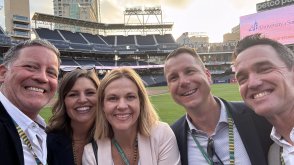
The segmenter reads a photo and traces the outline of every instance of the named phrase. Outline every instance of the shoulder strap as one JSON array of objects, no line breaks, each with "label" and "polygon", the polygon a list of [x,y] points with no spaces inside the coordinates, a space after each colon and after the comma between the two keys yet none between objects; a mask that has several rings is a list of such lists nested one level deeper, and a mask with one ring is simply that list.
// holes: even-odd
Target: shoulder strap
[{"label": "shoulder strap", "polygon": [[95,158],[96,160],[96,164],[98,165],[98,161],[97,154],[98,147],[96,141],[93,139],[91,142],[94,153]]}]

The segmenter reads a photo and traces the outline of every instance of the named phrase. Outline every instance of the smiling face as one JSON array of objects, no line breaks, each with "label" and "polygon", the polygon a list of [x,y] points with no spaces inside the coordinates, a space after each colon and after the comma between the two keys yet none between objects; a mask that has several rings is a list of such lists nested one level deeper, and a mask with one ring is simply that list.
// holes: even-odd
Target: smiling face
[{"label": "smiling face", "polygon": [[58,78],[58,67],[59,67],[57,55],[51,50],[47,48],[40,46],[32,46],[21,49],[17,58],[7,67],[1,64],[0,68],[1,82],[3,82],[1,89],[2,92],[15,106],[32,119],[34,120],[41,108],[47,104],[51,99],[54,95],[57,88]]},{"label": "smiling face", "polygon": [[131,132],[137,132],[138,119],[140,114],[140,102],[138,92],[138,88],[134,82],[127,78],[124,77],[114,80],[107,85],[104,92],[105,94],[103,102],[103,108],[106,118],[112,127],[115,134],[121,131],[126,132],[124,131]]},{"label": "smiling face", "polygon": [[247,48],[243,51],[237,56],[235,64],[236,73],[236,77],[239,84],[240,93],[244,101],[251,107],[252,107],[257,114],[265,116],[271,116],[275,114],[278,114],[293,107],[294,107],[293,98],[294,100],[294,74],[293,69],[288,69],[283,61],[279,57],[277,53],[274,48],[268,45],[258,45]]},{"label": "smiling face", "polygon": [[77,79],[72,88],[66,95],[65,98],[65,103],[66,111],[71,120],[72,124],[75,122],[76,123],[90,123],[94,122],[96,109],[97,107],[97,89],[94,83],[89,78],[83,77],[81,77]]},{"label": "smiling face", "polygon": [[178,55],[171,58],[166,61],[165,66],[165,75],[168,85],[169,90],[174,100],[179,104],[183,106],[188,110],[194,110],[200,108],[203,103],[204,105],[210,95],[210,85],[211,81],[209,72],[198,63],[197,63],[195,58],[191,55],[187,53],[182,53]]}]

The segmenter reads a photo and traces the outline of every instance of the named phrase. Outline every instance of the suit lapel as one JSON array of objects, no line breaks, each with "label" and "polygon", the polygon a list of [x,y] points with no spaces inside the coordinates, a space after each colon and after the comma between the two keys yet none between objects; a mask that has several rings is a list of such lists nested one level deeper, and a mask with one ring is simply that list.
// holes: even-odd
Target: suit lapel
[{"label": "suit lapel", "polygon": [[[109,138],[105,138],[97,141],[98,149],[98,163],[99,165],[101,164],[112,165],[113,163],[112,155],[111,150],[111,140]],[[91,152],[90,154],[92,154]]]},{"label": "suit lapel", "polygon": [[249,112],[246,112],[251,110],[247,109],[246,109],[242,106],[235,106],[238,108],[233,108],[227,103],[226,102],[226,106],[230,113],[231,112],[234,123],[235,124],[242,141],[249,157],[252,164],[263,164],[263,160],[264,154],[261,144],[259,141],[259,139],[257,131],[255,128],[254,122]]},{"label": "suit lapel", "polygon": [[182,132],[179,134],[180,140],[181,138],[181,142],[180,146],[182,146],[183,161],[184,162],[182,163],[187,165],[188,163],[188,156],[187,147],[188,143],[187,145],[188,128],[188,124],[186,120],[186,118],[182,124],[184,124],[180,127],[183,128],[185,128],[180,130]]},{"label": "suit lapel", "polygon": [[24,164],[23,150],[22,147],[21,141],[16,129],[15,125],[13,123],[12,119],[7,112],[1,102],[0,104],[0,120],[2,121],[6,128],[14,144],[14,147],[17,153],[17,157],[18,157],[20,163],[23,164]]},{"label": "suit lapel", "polygon": [[172,127],[176,137],[181,157],[181,161],[182,165],[186,165],[188,164],[188,160],[187,145],[188,145],[187,143],[188,129],[188,125],[186,119],[186,115],[185,115],[179,119]]},{"label": "suit lapel", "polygon": [[149,137],[142,136],[142,135],[138,133],[138,145],[139,149],[140,163],[142,165],[148,165],[153,164],[153,162],[152,155],[154,155],[154,153],[152,153],[151,148],[151,143]]}]

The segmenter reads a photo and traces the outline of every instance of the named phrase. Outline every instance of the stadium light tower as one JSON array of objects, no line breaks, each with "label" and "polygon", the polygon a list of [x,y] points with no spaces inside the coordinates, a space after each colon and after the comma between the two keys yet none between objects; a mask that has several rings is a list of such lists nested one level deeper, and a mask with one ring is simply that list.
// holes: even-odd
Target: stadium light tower
[{"label": "stadium light tower", "polygon": [[[163,25],[162,12],[160,5],[155,7],[138,7],[126,8],[124,12],[124,24],[127,25],[138,24],[142,26],[144,26],[150,24],[158,24],[160,28],[160,25]],[[145,35],[146,34],[148,29],[143,28],[141,32]],[[155,16],[155,21],[153,21],[151,20],[151,16]],[[138,19],[133,19],[130,17],[134,16]],[[161,33],[163,33],[163,27],[161,30]],[[132,23],[130,22],[133,21]]]}]

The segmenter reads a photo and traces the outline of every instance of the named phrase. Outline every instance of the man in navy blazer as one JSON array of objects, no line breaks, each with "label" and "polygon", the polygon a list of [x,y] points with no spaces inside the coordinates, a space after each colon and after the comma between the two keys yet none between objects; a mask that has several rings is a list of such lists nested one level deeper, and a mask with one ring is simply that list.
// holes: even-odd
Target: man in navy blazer
[{"label": "man in navy blazer", "polygon": [[44,120],[39,114],[40,110],[52,99],[55,94],[57,88],[59,68],[60,64],[59,51],[52,44],[44,40],[36,39],[34,40],[28,40],[10,48],[3,58],[3,62],[0,66],[0,81],[1,85],[0,90],[0,164],[14,165],[35,164],[46,164],[47,153],[45,128],[46,124]]},{"label": "man in navy blazer", "polygon": [[[23,165],[24,163],[23,153],[21,141],[11,118],[6,111],[2,104],[0,102],[0,149],[0,153],[3,155],[0,155],[1,158],[5,158],[0,161],[1,162],[3,161],[9,164],[18,165],[18,164]],[[4,161],[7,159],[9,161]]]},{"label": "man in navy blazer", "polygon": [[235,62],[234,61],[236,80],[238,81],[240,94],[247,105],[253,109],[255,113],[266,118],[273,126],[270,137],[275,142],[270,149],[268,157],[270,165],[278,165],[282,164],[287,165],[294,165],[294,159],[294,97],[294,54],[292,50],[278,41],[267,38],[258,33],[247,36],[240,40],[237,45],[233,55]]},{"label": "man in navy blazer", "polygon": [[220,98],[213,96],[211,92],[211,75],[204,65],[198,54],[191,48],[182,47],[175,50],[168,55],[165,62],[164,72],[172,98],[180,105],[184,107],[187,113],[171,126],[176,136],[181,156],[181,161],[183,165],[194,164],[228,164],[245,165],[249,164],[256,165],[267,165],[267,152],[272,142],[269,137],[271,126],[265,119],[254,114],[244,103],[238,102],[228,102]]}]

